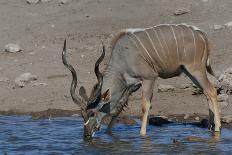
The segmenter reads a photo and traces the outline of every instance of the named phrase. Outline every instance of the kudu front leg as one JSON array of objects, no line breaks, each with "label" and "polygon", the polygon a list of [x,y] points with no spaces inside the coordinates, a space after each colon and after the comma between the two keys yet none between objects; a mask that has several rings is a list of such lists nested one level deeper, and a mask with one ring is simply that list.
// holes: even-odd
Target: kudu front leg
[{"label": "kudu front leg", "polygon": [[153,94],[153,91],[154,81],[149,80],[149,81],[147,80],[145,81],[143,81],[142,86],[142,122],[141,126],[140,135],[144,136],[145,134],[146,136],[146,131],[147,123],[149,112],[151,106],[151,102]]}]

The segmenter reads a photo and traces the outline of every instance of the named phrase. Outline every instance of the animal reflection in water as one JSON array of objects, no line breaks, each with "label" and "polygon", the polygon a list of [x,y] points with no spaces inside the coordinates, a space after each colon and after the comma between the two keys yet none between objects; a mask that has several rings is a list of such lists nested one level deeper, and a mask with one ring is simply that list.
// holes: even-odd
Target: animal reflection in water
[{"label": "animal reflection in water", "polygon": [[79,92],[80,96],[76,95],[75,90],[77,86],[77,77],[76,72],[72,66],[66,61],[66,41],[65,41],[62,55],[63,63],[72,72],[72,82],[70,91],[73,101],[81,107],[81,111],[84,122],[84,138],[91,138],[94,132],[99,130],[102,118],[107,115],[111,115],[112,119],[108,127],[107,131],[111,132],[112,126],[116,118],[128,101],[129,95],[137,90],[142,86],[142,121],[140,133],[142,135],[146,135],[147,120],[152,99],[155,80],[159,77],[164,79],[174,77],[184,73],[200,88],[201,88],[208,99],[209,109],[209,129],[220,133],[221,126],[218,102],[217,101],[217,93],[215,88],[209,81],[207,77],[207,72],[214,76],[212,68],[211,68],[209,55],[210,55],[208,40],[205,33],[196,27],[182,24],[178,25],[158,25],[150,28],[140,29],[128,29],[122,30],[113,37],[110,51],[111,53],[110,60],[104,73],[99,72],[99,66],[105,55],[105,48],[103,44],[102,54],[96,62],[94,70],[98,81],[93,87],[89,98],[84,87],[80,87]]}]

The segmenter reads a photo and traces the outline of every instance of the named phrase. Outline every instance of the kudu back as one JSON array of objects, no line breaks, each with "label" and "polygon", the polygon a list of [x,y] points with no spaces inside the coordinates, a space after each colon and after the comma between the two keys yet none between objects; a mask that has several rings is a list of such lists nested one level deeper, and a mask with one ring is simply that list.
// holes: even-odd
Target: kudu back
[{"label": "kudu back", "polygon": [[99,65],[105,54],[105,50],[104,45],[102,54],[95,65],[95,73],[98,79],[98,83],[94,87],[89,98],[83,86],[81,87],[79,93],[81,98],[75,95],[76,83],[76,72],[66,60],[65,54],[66,48],[66,42],[63,51],[63,61],[66,67],[68,67],[72,73],[73,77],[71,88],[71,92],[74,102],[81,106],[83,118],[84,118],[84,136],[91,138],[93,133],[99,128],[101,120],[104,116],[111,115],[112,119],[107,129],[110,133],[114,121],[123,108],[127,103],[129,95],[140,87],[142,82],[142,111],[143,113],[140,134],[145,136],[146,132],[147,120],[153,94],[153,89],[155,81],[158,77],[166,79],[180,75],[183,71],[199,88],[201,88],[208,99],[209,107],[209,128],[216,132],[219,132],[221,127],[219,109],[217,101],[217,91],[207,78],[207,72],[214,76],[214,74],[210,64],[210,52],[208,40],[206,34],[196,27],[182,24],[176,25],[158,25],[150,28],[140,29],[128,29],[122,30],[113,37],[110,50],[111,54],[109,62],[106,69],[103,74],[99,70]]}]

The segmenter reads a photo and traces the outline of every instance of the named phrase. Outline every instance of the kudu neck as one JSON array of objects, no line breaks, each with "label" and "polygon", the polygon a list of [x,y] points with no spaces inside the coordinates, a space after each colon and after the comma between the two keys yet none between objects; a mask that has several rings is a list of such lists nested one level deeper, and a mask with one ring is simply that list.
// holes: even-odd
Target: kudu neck
[{"label": "kudu neck", "polygon": [[125,81],[122,76],[120,72],[112,70],[111,66],[110,68],[109,66],[105,71],[103,77],[103,83],[102,92],[104,92],[108,89],[110,89],[110,92],[113,93],[117,92],[118,91],[122,91],[120,90],[124,89],[125,85]]}]

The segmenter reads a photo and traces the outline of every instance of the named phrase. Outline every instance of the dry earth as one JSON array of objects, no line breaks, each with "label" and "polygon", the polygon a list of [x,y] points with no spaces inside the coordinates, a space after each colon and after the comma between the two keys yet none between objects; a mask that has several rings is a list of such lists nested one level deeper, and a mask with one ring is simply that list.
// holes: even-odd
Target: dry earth
[{"label": "dry earth", "polygon": [[[61,59],[61,53],[64,39],[67,37],[69,53],[68,57],[70,61],[78,71],[79,85],[84,85],[89,91],[96,80],[93,70],[94,63],[100,54],[100,42],[102,39],[108,47],[112,34],[124,28],[150,27],[157,24],[170,23],[185,23],[194,25],[204,30],[208,35],[211,45],[211,56],[213,69],[220,72],[231,66],[231,62],[232,56],[231,51],[232,29],[226,28],[215,30],[211,27],[215,24],[223,25],[228,22],[232,21],[232,0],[172,0],[75,0],[69,0],[69,3],[62,5],[58,5],[58,0],[36,4],[27,4],[25,0],[1,0],[0,5],[0,77],[5,77],[10,80],[7,82],[0,82],[0,111],[11,111],[23,113],[36,112],[48,109],[79,110],[78,106],[73,103],[69,93],[69,88],[71,80],[70,74],[63,65]],[[151,113],[156,115],[179,114],[195,114],[193,113],[207,114],[207,101],[204,95],[192,95],[192,90],[189,91],[177,89],[173,92],[169,92],[157,93],[157,85],[154,89],[153,109]],[[19,88],[15,87],[14,79],[26,71],[38,76],[36,83],[46,83],[46,86],[33,86],[33,83],[28,84],[23,88]],[[130,104],[126,114],[137,115],[141,112],[140,107],[140,91],[131,97]],[[185,85],[191,83],[189,79],[183,75],[179,77],[165,80],[159,79],[156,84],[171,84],[177,88],[184,84]],[[9,43],[18,43],[21,47],[23,51],[16,53],[8,53],[4,52],[4,46]],[[182,7],[187,8],[191,12],[176,17],[173,13],[176,9]],[[222,114],[225,115],[231,114],[232,110],[231,101],[228,107],[222,107]],[[104,69],[109,58],[108,52],[101,69]]]}]

